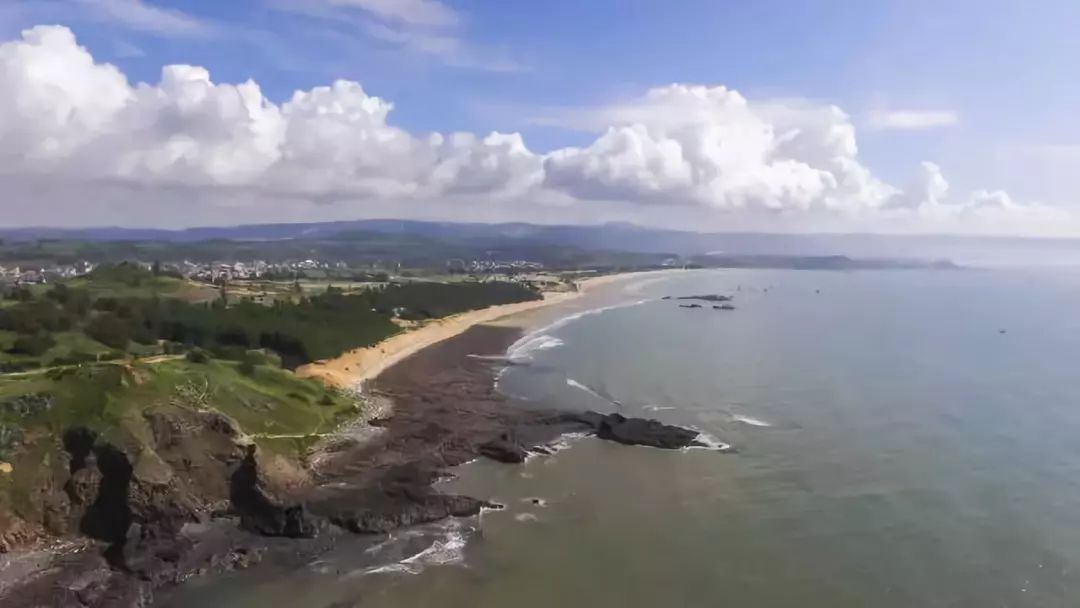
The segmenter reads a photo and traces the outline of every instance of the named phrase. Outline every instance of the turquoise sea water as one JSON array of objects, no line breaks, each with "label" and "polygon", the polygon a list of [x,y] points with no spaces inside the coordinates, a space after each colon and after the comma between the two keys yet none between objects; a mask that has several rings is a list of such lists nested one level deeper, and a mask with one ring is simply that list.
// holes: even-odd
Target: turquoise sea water
[{"label": "turquoise sea water", "polygon": [[[1064,271],[864,272],[764,271],[698,271],[640,278],[602,288],[574,305],[605,310],[565,319],[574,310],[552,314],[514,350],[520,364],[501,374],[499,389],[519,399],[558,407],[612,410],[687,425],[738,448],[733,455],[704,450],[666,452],[579,438],[553,457],[536,457],[520,468],[483,461],[468,464],[446,489],[495,498],[509,508],[435,530],[418,547],[427,551],[403,565],[379,572],[348,549],[271,577],[252,573],[187,596],[189,605],[361,606],[532,607],[732,606],[822,608],[865,607],[1049,607],[1080,606],[1080,275]],[[734,293],[737,310],[683,309],[661,295]]]}]

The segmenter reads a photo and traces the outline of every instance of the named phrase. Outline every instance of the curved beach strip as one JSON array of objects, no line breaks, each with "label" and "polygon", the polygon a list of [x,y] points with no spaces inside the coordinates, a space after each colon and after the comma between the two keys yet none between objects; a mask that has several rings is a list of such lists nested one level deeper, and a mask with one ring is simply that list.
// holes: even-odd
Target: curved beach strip
[{"label": "curved beach strip", "polygon": [[354,349],[338,357],[301,366],[295,371],[299,376],[317,378],[330,385],[344,389],[361,390],[364,384],[395,364],[427,347],[460,334],[476,325],[488,323],[514,315],[564,302],[579,297],[597,286],[628,279],[658,271],[648,271],[599,276],[578,281],[576,292],[545,292],[542,300],[494,306],[430,321],[418,328],[404,331],[372,346]]}]

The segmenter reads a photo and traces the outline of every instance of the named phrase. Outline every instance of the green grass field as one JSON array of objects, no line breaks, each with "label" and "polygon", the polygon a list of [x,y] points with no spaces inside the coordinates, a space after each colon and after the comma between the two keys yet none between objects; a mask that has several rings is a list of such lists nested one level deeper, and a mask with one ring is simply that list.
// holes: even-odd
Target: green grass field
[{"label": "green grass field", "polygon": [[132,282],[83,277],[70,280],[65,283],[72,289],[87,289],[93,297],[108,296],[118,298],[138,297],[147,298],[154,296],[176,298],[194,302],[204,302],[213,300],[219,297],[218,289],[214,286],[166,276],[146,278],[133,285]]},{"label": "green grass field", "polygon": [[[91,428],[124,446],[144,438],[146,431],[142,413],[159,406],[172,406],[220,412],[232,418],[242,430],[258,442],[275,438],[302,439],[326,433],[356,413],[356,402],[353,396],[326,387],[315,380],[299,378],[287,371],[267,365],[256,366],[250,376],[240,372],[240,363],[216,360],[200,364],[177,358],[154,362],[124,362],[93,364],[52,370],[42,373],[0,376],[0,426],[15,428],[25,437],[59,437],[67,429],[78,426]],[[280,443],[270,441],[268,447],[281,448]]]},{"label": "green grass field", "polygon": [[290,372],[268,365],[257,365],[253,372],[243,373],[239,363],[217,360],[197,364],[178,357],[157,362],[116,362],[57,368],[43,373],[0,375],[0,460],[8,471],[0,475],[0,530],[7,529],[14,514],[37,521],[43,516],[39,494],[44,487],[63,476],[67,461],[62,442],[64,431],[81,426],[96,431],[100,439],[139,457],[136,466],[151,466],[160,461],[154,451],[153,435],[144,413],[179,408],[197,411],[215,411],[230,417],[262,450],[298,461],[321,436],[357,414],[357,402],[354,396],[331,389],[314,380],[298,378]]}]

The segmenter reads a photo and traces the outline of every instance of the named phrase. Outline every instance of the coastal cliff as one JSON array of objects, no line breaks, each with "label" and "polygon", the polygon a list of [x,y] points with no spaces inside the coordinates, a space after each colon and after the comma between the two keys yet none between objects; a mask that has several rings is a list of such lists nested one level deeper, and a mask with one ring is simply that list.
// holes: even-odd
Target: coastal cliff
[{"label": "coastal cliff", "polygon": [[[296,549],[315,553],[351,534],[372,535],[455,516],[470,516],[497,505],[480,498],[440,493],[432,484],[451,474],[449,468],[481,456],[512,463],[548,451],[544,446],[566,432],[589,432],[617,442],[672,448],[696,445],[697,432],[611,414],[564,412],[511,406],[492,386],[492,362],[469,354],[503,352],[521,333],[509,327],[478,326],[417,353],[383,373],[373,385],[371,397],[394,402],[390,415],[364,422],[364,412],[341,404],[320,405],[315,392],[308,396],[309,408],[338,408],[338,419],[362,417],[332,433],[309,427],[299,450],[289,433],[253,432],[227,413],[230,390],[213,391],[195,406],[176,398],[124,417],[123,432],[77,427],[68,430],[39,467],[30,452],[14,460],[12,476],[36,490],[19,497],[20,507],[7,510],[2,529],[7,548],[38,546],[47,539],[79,539],[81,550],[57,552],[46,562],[0,591],[5,606],[149,606],[156,590],[199,576],[255,564],[267,549],[266,537],[298,538]],[[304,410],[278,402],[264,408],[268,417],[289,418]],[[286,375],[309,391],[323,390],[314,381],[298,379],[284,371],[266,369],[259,373]],[[217,370],[219,381],[236,370]],[[7,569],[18,571],[17,558]]]}]

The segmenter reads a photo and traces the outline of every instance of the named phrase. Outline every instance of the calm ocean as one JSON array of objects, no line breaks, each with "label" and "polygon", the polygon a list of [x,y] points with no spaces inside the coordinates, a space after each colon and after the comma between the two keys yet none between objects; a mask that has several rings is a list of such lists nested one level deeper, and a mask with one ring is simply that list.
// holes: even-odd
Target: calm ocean
[{"label": "calm ocean", "polygon": [[[569,449],[514,467],[481,460],[466,466],[447,489],[503,501],[508,509],[396,538],[418,550],[340,548],[322,561],[286,571],[245,573],[179,594],[175,606],[330,606],[499,608],[717,606],[825,608],[864,607],[1060,607],[1080,605],[1080,275],[1066,271],[849,271],[695,271],[640,278],[598,289],[578,303],[603,311],[547,321],[513,350],[520,364],[502,373],[498,387],[515,398],[557,407],[614,410],[694,427],[738,450],[730,454],[701,450],[668,452],[571,437]],[[737,310],[684,309],[661,295],[734,294]],[[385,550],[413,558],[376,572],[371,557]]]}]

